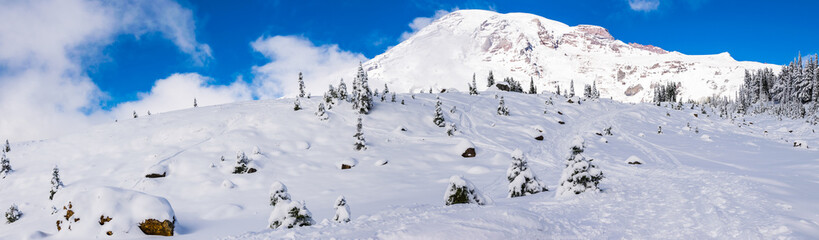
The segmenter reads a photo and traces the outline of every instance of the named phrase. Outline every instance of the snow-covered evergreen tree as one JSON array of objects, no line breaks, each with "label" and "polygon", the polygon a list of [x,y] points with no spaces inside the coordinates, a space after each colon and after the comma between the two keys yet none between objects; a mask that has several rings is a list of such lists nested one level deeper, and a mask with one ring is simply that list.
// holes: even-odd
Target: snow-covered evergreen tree
[{"label": "snow-covered evergreen tree", "polygon": [[495,83],[495,81],[494,76],[492,71],[490,71],[488,76],[487,79],[487,87],[492,87]]},{"label": "snow-covered evergreen tree", "polygon": [[503,96],[501,96],[499,101],[499,105],[497,109],[497,114],[503,116],[508,116],[509,114],[509,112],[505,104]]},{"label": "snow-covered evergreen tree", "polygon": [[442,111],[442,107],[441,109],[442,104],[440,98],[436,97],[436,103],[434,116],[433,121],[434,124],[439,127],[445,127],[445,120]]},{"label": "snow-covered evergreen tree", "polygon": [[310,212],[306,207],[304,201],[285,201],[287,202],[278,203],[271,214],[269,220],[269,227],[273,229],[284,228],[289,228],[307,226],[313,225],[315,223]]},{"label": "snow-covered evergreen tree", "polygon": [[393,91],[393,93],[391,93],[391,102],[396,102],[396,95]]},{"label": "snow-covered evergreen tree", "polygon": [[59,170],[57,166],[56,165],[53,169],[51,183],[51,187],[49,199],[53,200],[54,195],[56,194],[58,190],[64,187],[59,175]]},{"label": "snow-covered evergreen tree", "polygon": [[197,99],[195,98],[194,97],[193,105],[194,107],[198,107]]},{"label": "snow-covered evergreen tree", "polygon": [[10,161],[6,155],[6,151],[2,151],[1,155],[0,156],[0,178],[5,178],[8,174],[12,172],[13,170],[10,164]]},{"label": "snow-covered evergreen tree", "polygon": [[335,98],[328,92],[323,95],[323,101],[326,105],[327,109],[332,109],[332,105],[335,103],[334,100]]},{"label": "snow-covered evergreen tree", "polygon": [[556,90],[555,94],[559,95],[561,94],[560,87],[559,85],[556,85]]},{"label": "snow-covered evergreen tree", "polygon": [[334,206],[335,213],[333,219],[333,221],[340,223],[343,223],[350,222],[350,218],[351,216],[349,207],[346,200],[343,196],[339,196],[336,200]]},{"label": "snow-covered evergreen tree", "polygon": [[234,168],[233,174],[242,174],[247,173],[249,169],[247,165],[250,161],[247,157],[243,151],[238,151],[237,154],[237,160],[236,165]]},{"label": "snow-covered evergreen tree", "polygon": [[347,87],[343,79],[344,78],[342,78],[337,89],[338,99],[340,99],[342,101],[348,101],[348,96]]},{"label": "snow-covered evergreen tree", "polygon": [[534,83],[532,77],[530,77],[530,85],[529,92],[527,93],[532,94],[537,94],[537,88]]},{"label": "snow-covered evergreen tree", "polygon": [[299,97],[296,97],[294,103],[294,111],[298,111],[302,109],[300,105],[300,102]]},{"label": "snow-covered evergreen tree", "polygon": [[5,142],[5,146],[4,151],[6,152],[10,152],[11,149],[10,146],[8,139]]},{"label": "snow-covered evergreen tree", "polygon": [[568,97],[574,97],[575,95],[574,83],[572,79],[570,82],[570,86],[569,93]]},{"label": "snow-covered evergreen tree", "polygon": [[354,136],[356,140],[354,144],[354,149],[358,151],[366,150],[367,149],[366,144],[366,142],[363,135],[362,128],[363,128],[361,115],[359,116],[357,120],[357,128],[356,132]]},{"label": "snow-covered evergreen tree", "polygon": [[305,84],[304,84],[302,72],[299,72],[298,80],[299,88],[299,92],[298,97],[301,98],[305,97],[306,96],[305,89]]},{"label": "snow-covered evergreen tree", "polygon": [[363,67],[360,63],[357,75],[354,81],[353,104],[353,109],[357,111],[360,114],[368,114],[371,109],[373,104],[372,95],[368,83],[368,78],[367,73],[363,69]]},{"label": "snow-covered evergreen tree", "polygon": [[574,138],[569,156],[565,168],[561,174],[560,183],[557,190],[557,196],[561,197],[574,195],[589,191],[599,191],[598,185],[604,174],[593,164],[582,155],[584,148],[584,143],[582,138],[578,136]]},{"label": "snow-covered evergreen tree", "polygon": [[22,213],[19,209],[16,204],[12,204],[9,209],[5,212],[6,223],[9,224],[13,223],[20,219],[22,215]]},{"label": "snow-covered evergreen tree", "polygon": [[138,118],[138,115],[136,111],[133,111],[133,118]]},{"label": "snow-covered evergreen tree", "polygon": [[585,84],[584,86],[584,90],[583,97],[588,99],[592,98],[592,89],[591,85]]},{"label": "snow-covered evergreen tree", "polygon": [[451,123],[451,122],[447,124],[447,129],[446,131],[448,136],[453,136],[457,130],[455,123]]},{"label": "snow-covered evergreen tree", "polygon": [[287,187],[282,183],[278,181],[276,181],[271,185],[270,192],[270,205],[275,207],[278,203],[286,202],[290,202],[291,198],[287,190]]},{"label": "snow-covered evergreen tree", "polygon": [[512,162],[507,171],[507,180],[509,181],[508,190],[510,198],[524,196],[538,193],[544,191],[548,191],[547,186],[540,182],[528,166],[522,151],[517,149],[511,153]]},{"label": "snow-covered evergreen tree", "polygon": [[324,103],[319,103],[318,108],[315,114],[317,116],[319,120],[323,121],[328,120],[329,116],[326,112],[325,110]]},{"label": "snow-covered evergreen tree", "polygon": [[475,187],[470,181],[460,176],[455,175],[450,178],[449,184],[444,196],[445,205],[462,204],[473,204],[484,205],[489,202],[488,198],[485,196],[478,190]]},{"label": "snow-covered evergreen tree", "polygon": [[596,86],[596,81],[593,81],[592,88],[592,98],[595,99],[599,99],[600,95],[600,94]]},{"label": "snow-covered evergreen tree", "polygon": [[476,76],[473,72],[473,77],[472,82],[473,83],[469,84],[469,94],[472,95],[478,95],[476,80]]}]

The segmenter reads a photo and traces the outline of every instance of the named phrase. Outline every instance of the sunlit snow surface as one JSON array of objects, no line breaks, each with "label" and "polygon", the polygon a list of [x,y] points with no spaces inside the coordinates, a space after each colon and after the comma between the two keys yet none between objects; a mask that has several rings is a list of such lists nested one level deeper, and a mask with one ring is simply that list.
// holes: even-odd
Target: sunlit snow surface
[{"label": "sunlit snow surface", "polygon": [[[687,105],[680,111],[648,104],[623,104],[605,99],[572,103],[551,94],[531,95],[502,92],[483,92],[478,96],[453,92],[438,94],[399,94],[396,102],[377,102],[371,114],[363,117],[363,132],[369,148],[361,152],[353,150],[356,116],[347,102],[329,109],[329,121],[319,121],[314,113],[321,98],[302,99],[302,111],[293,111],[292,99],[256,101],[196,108],[120,121],[92,128],[84,133],[33,142],[14,142],[8,156],[15,171],[0,181],[0,210],[16,202],[24,217],[12,224],[0,224],[0,239],[105,237],[95,218],[81,220],[71,234],[57,231],[55,222],[61,214],[51,214],[53,206],[60,208],[70,199],[77,209],[94,209],[88,197],[69,198],[75,193],[107,187],[141,192],[168,200],[178,221],[174,238],[188,239],[371,238],[396,239],[509,239],[579,238],[726,239],[819,238],[819,156],[819,138],[813,127],[799,120],[778,120],[769,116],[721,119],[709,107],[707,116]],[[585,139],[585,156],[596,164],[605,176],[601,183],[602,192],[557,199],[554,193],[574,136]],[[294,201],[305,201],[317,225],[293,229],[268,230],[270,185],[276,181],[284,183]],[[551,191],[509,200],[506,171],[511,162],[510,153],[520,148],[534,173]],[[494,201],[488,205],[444,205],[443,196],[452,175],[461,175]],[[433,122],[436,95],[441,97],[446,121],[455,123],[459,132],[451,138]],[[352,221],[348,223],[332,223],[334,201],[341,195],[346,197]],[[245,151],[257,173],[238,175],[232,174],[237,151]],[[58,165],[65,185],[51,202],[48,198],[52,166]],[[511,116],[498,116],[496,94],[504,97]],[[145,238],[138,229],[116,234],[112,238]],[[477,157],[461,158],[464,146],[476,146]],[[165,178],[145,178],[146,172],[167,169]],[[339,162],[358,161],[352,169],[339,170]],[[613,136],[596,136],[611,125]],[[641,159],[642,165],[627,165],[627,159]],[[543,131],[544,141],[534,140],[537,130]],[[807,147],[793,148],[795,140],[806,143]],[[131,219],[136,216],[113,216],[114,220]],[[555,105],[543,104],[551,96]],[[256,146],[262,154],[251,153]],[[130,214],[122,209],[117,214]]]}]

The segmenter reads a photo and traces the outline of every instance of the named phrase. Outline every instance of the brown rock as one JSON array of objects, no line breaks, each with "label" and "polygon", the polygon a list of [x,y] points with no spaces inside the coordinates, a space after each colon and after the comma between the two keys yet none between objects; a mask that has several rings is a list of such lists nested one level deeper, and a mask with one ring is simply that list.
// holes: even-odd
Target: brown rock
[{"label": "brown rock", "polygon": [[257,172],[257,169],[253,168],[249,168],[247,172],[248,173],[253,173]]},{"label": "brown rock", "polygon": [[113,218],[101,215],[100,218],[99,224],[102,225],[104,225],[106,222],[110,222],[112,219]]},{"label": "brown rock", "polygon": [[468,147],[462,155],[462,157],[467,158],[475,157],[476,156],[476,152],[475,149],[470,147],[469,149]]},{"label": "brown rock", "polygon": [[139,224],[140,230],[147,235],[171,236],[173,236],[175,218],[174,221],[165,220],[161,222],[155,219],[148,219],[143,222]]},{"label": "brown rock", "polygon": [[540,141],[543,141],[544,139],[545,138],[541,135],[538,136],[533,139]]},{"label": "brown rock", "polygon": [[341,169],[351,169],[352,167],[352,166],[345,164],[341,164]]},{"label": "brown rock", "polygon": [[562,125],[563,124],[565,124],[565,122],[563,121],[558,121],[558,123]]}]

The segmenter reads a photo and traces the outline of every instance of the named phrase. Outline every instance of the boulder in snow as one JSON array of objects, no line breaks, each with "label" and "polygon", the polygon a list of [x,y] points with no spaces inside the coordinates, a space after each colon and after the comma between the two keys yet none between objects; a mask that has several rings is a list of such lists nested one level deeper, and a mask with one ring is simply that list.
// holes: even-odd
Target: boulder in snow
[{"label": "boulder in snow", "polygon": [[462,157],[467,158],[471,158],[476,156],[476,151],[475,146],[471,141],[464,139],[463,139],[455,146],[454,150],[461,154]]},{"label": "boulder in snow", "polygon": [[89,238],[93,236],[102,237],[113,235],[119,236],[123,235],[137,237],[142,235],[135,229],[140,228],[142,233],[150,235],[172,236],[176,223],[175,214],[169,202],[164,198],[136,191],[112,187],[100,187],[88,189],[79,189],[73,192],[71,188],[67,188],[53,201],[65,203],[65,208],[61,210],[57,224],[61,234],[70,234],[76,237]]},{"label": "boulder in snow", "polygon": [[358,160],[357,160],[353,158],[347,158],[337,163],[337,167],[340,169],[350,169],[358,164]]}]

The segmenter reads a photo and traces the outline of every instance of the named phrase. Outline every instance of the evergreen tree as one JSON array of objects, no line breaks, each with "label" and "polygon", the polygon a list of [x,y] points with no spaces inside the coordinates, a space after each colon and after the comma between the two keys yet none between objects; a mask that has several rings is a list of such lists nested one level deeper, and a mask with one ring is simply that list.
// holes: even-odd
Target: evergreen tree
[{"label": "evergreen tree", "polygon": [[386,94],[390,93],[389,89],[387,84],[385,82],[384,86],[383,95],[388,95]]},{"label": "evergreen tree", "polygon": [[300,105],[299,97],[296,97],[294,103],[294,111],[297,111],[302,109]]},{"label": "evergreen tree", "polygon": [[396,94],[393,92],[391,95],[391,102],[396,102]]},{"label": "evergreen tree", "polygon": [[318,118],[319,120],[324,121],[329,119],[329,117],[325,110],[324,105],[324,103],[320,103],[318,106],[318,108],[315,114]]},{"label": "evergreen tree", "polygon": [[5,214],[5,217],[7,221],[6,223],[9,224],[13,223],[20,219],[22,215],[21,211],[18,208],[16,204],[12,204]]},{"label": "evergreen tree", "polygon": [[554,92],[558,95],[560,95],[561,94],[560,87],[559,85],[556,85],[556,92]]},{"label": "evergreen tree", "polygon": [[593,81],[592,90],[592,98],[595,99],[599,99],[600,95],[600,94],[597,88],[596,87],[596,81]]},{"label": "evergreen tree", "polygon": [[238,150],[237,155],[237,160],[236,165],[234,169],[233,174],[241,174],[248,173],[249,168],[248,168],[247,164],[248,164],[250,160],[247,157],[244,152]]},{"label": "evergreen tree", "polygon": [[448,136],[454,136],[454,135],[457,130],[457,129],[455,124],[450,122],[451,123],[447,124],[447,129],[446,131]]},{"label": "evergreen tree", "polygon": [[490,71],[487,79],[487,87],[492,87],[495,83],[495,81],[494,76],[492,71]]},{"label": "evergreen tree", "polygon": [[499,101],[499,105],[497,109],[497,114],[503,116],[508,116],[509,114],[509,112],[505,104],[503,96],[501,96]]},{"label": "evergreen tree", "polygon": [[584,90],[583,97],[588,99],[592,98],[592,89],[590,85],[586,84],[584,86]]},{"label": "evergreen tree", "polygon": [[315,223],[310,212],[306,207],[304,201],[288,201],[276,205],[269,219],[269,228],[276,229],[281,227],[288,228],[310,226]]},{"label": "evergreen tree", "polygon": [[64,186],[61,180],[60,179],[58,166],[57,168],[56,164],[53,169],[51,183],[51,187],[49,199],[53,200],[54,195],[56,194],[58,190],[64,187]]},{"label": "evergreen tree", "polygon": [[537,94],[537,89],[533,81],[533,79],[534,78],[530,77],[530,85],[529,92],[527,93],[532,94]]},{"label": "evergreen tree", "polygon": [[471,85],[469,85],[469,94],[472,95],[478,95],[476,79],[476,76],[473,72],[473,77]]},{"label": "evergreen tree", "polygon": [[362,128],[363,128],[361,115],[359,116],[357,120],[357,128],[356,132],[354,136],[356,140],[354,144],[354,149],[358,151],[366,150],[367,149],[366,144],[366,142],[363,135]]},{"label": "evergreen tree", "polygon": [[575,96],[575,92],[573,80],[571,80],[570,84],[570,88],[568,97],[573,97]]},{"label": "evergreen tree", "polygon": [[544,191],[548,191],[547,187],[539,181],[532,171],[528,168],[528,164],[524,157],[523,153],[520,149],[516,149],[511,155],[512,159],[512,163],[507,171],[507,179],[509,182],[508,189],[510,198],[524,196],[538,193]]},{"label": "evergreen tree", "polygon": [[444,196],[445,205],[462,204],[473,204],[484,205],[489,202],[487,198],[479,191],[475,187],[470,181],[460,176],[455,175],[450,178],[450,182]]},{"label": "evergreen tree", "polygon": [[197,100],[198,99],[194,98],[193,105],[194,107],[198,107]]},{"label": "evergreen tree", "polygon": [[348,101],[348,97],[347,88],[346,84],[344,82],[343,77],[340,81],[337,91],[338,93],[338,98],[343,101]]},{"label": "evergreen tree", "polygon": [[148,109],[147,114],[149,117],[151,114],[151,113]]},{"label": "evergreen tree", "polygon": [[6,152],[10,152],[11,149],[10,146],[8,139],[5,142],[5,147],[4,151]]},{"label": "evergreen tree", "polygon": [[566,167],[563,171],[561,177],[560,184],[557,190],[557,197],[568,196],[575,194],[579,194],[588,191],[599,191],[598,185],[603,176],[602,172],[591,161],[586,159],[582,154],[584,150],[583,139],[578,136],[573,140],[571,150],[568,158],[567,159]]},{"label": "evergreen tree", "polygon": [[133,111],[133,118],[138,118],[138,115],[136,111]]},{"label": "evergreen tree", "polygon": [[339,99],[338,94],[333,85],[331,84],[329,84],[328,90],[326,94],[327,95],[332,98],[335,99]]},{"label": "evergreen tree", "polygon": [[298,80],[299,88],[299,92],[298,97],[304,97],[306,96],[305,91],[305,86],[304,84],[302,72],[299,72]]},{"label": "evergreen tree", "polygon": [[368,78],[367,73],[363,69],[363,67],[360,63],[357,75],[354,81],[353,104],[353,109],[355,110],[360,114],[368,114],[372,107],[372,93],[369,88],[368,83]]},{"label": "evergreen tree", "polygon": [[433,121],[434,124],[439,127],[445,127],[445,122],[441,107],[442,105],[440,98],[436,97],[437,100],[436,103],[435,111]]},{"label": "evergreen tree", "polygon": [[334,100],[335,98],[330,95],[332,94],[326,93],[323,96],[324,103],[326,103],[327,109],[332,109],[332,105],[334,104]]},{"label": "evergreen tree", "polygon": [[275,207],[278,203],[290,202],[291,198],[287,190],[287,187],[282,183],[278,181],[276,181],[271,185],[270,192],[270,205]]},{"label": "evergreen tree", "polygon": [[334,206],[335,214],[332,220],[339,223],[343,223],[350,222],[350,218],[351,216],[349,207],[344,196],[339,196],[336,200]]},{"label": "evergreen tree", "polygon": [[13,171],[10,164],[10,160],[7,158],[6,153],[5,151],[2,151],[2,155],[0,155],[0,178],[4,178],[10,173]]}]

